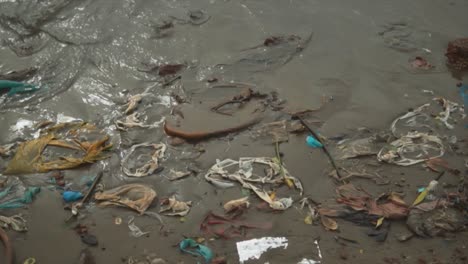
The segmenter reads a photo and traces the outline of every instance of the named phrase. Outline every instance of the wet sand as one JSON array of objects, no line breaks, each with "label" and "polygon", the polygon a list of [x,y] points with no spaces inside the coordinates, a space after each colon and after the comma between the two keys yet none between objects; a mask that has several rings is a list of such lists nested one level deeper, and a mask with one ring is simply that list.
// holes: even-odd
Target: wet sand
[{"label": "wet sand", "polygon": [[[275,91],[289,109],[319,108],[323,96],[334,99],[309,117],[323,121],[322,126],[313,126],[326,136],[356,134],[356,128],[366,127],[375,131],[388,130],[392,121],[407,110],[432,100],[433,96],[421,90],[432,90],[434,94],[462,104],[455,86],[457,82],[445,65],[445,48],[450,40],[466,36],[468,2],[460,0],[448,1],[379,1],[370,3],[363,1],[284,1],[270,2],[248,1],[79,1],[66,5],[44,21],[35,20],[42,11],[52,10],[66,1],[34,1],[29,4],[0,1],[0,18],[16,16],[26,24],[37,23],[42,30],[37,37],[23,41],[38,50],[20,58],[11,47],[21,45],[17,35],[24,27],[1,22],[0,72],[35,66],[42,70],[31,81],[48,83],[49,89],[24,103],[2,102],[0,144],[32,138],[32,129],[15,129],[20,121],[28,125],[43,120],[61,121],[66,116],[93,122],[110,133],[115,146],[110,159],[77,169],[64,171],[66,180],[73,182],[104,169],[103,185],[108,188],[132,182],[148,184],[156,190],[159,199],[176,194],[183,200],[192,200],[193,206],[183,223],[176,217],[163,217],[165,228],[154,218],[139,216],[127,209],[90,207],[85,218],[81,220],[99,240],[99,246],[90,248],[98,263],[124,263],[128,257],[155,253],[170,263],[197,263],[193,257],[179,252],[176,244],[184,237],[200,237],[200,222],[209,210],[222,213],[222,203],[245,195],[241,188],[219,189],[205,181],[204,175],[217,159],[276,155],[274,145],[265,140],[253,140],[251,134],[256,128],[222,137],[169,148],[162,163],[165,169],[162,173],[138,179],[126,177],[119,166],[124,152],[133,144],[149,141],[157,143],[169,141],[161,126],[152,129],[134,128],[124,133],[115,129],[114,122],[122,117],[127,95],[135,95],[153,86],[138,107],[148,124],[170,117],[172,108],[178,106],[184,114],[184,126],[199,130],[215,129],[248,120],[258,101],[254,100],[233,116],[216,115],[208,110],[211,106],[237,93],[230,88],[212,88],[205,80],[216,76],[221,82],[235,81],[254,84],[254,89],[267,94]],[[393,221],[386,242],[376,242],[365,234],[365,228],[338,219],[339,233],[327,231],[320,225],[304,225],[305,212],[298,209],[298,202],[284,212],[263,211],[256,208],[262,201],[250,193],[252,206],[243,217],[250,222],[273,222],[272,230],[251,230],[246,238],[208,240],[206,244],[217,256],[225,256],[230,263],[239,263],[235,242],[255,237],[282,236],[289,238],[288,249],[275,249],[263,254],[260,260],[247,263],[297,263],[304,258],[319,260],[323,263],[467,263],[457,255],[457,251],[466,252],[467,234],[461,231],[452,238],[412,239],[402,244],[394,236],[406,229],[404,221]],[[29,230],[26,234],[8,231],[16,252],[16,264],[34,256],[36,263],[78,263],[80,251],[86,247],[72,228],[74,224],[65,224],[70,212],[63,209],[60,193],[45,188],[49,173],[19,176],[27,184],[45,186],[28,209],[2,211],[6,216],[22,211],[26,216]],[[289,135],[289,142],[280,144],[284,162],[290,173],[302,181],[305,195],[320,203],[334,198],[336,185],[328,175],[332,167],[321,151],[307,147],[303,135]],[[371,181],[359,179],[351,181],[374,195],[397,189],[405,193],[404,200],[410,204],[417,196],[416,190],[436,175],[419,165],[409,167],[381,164],[378,168],[392,183],[380,187]],[[270,61],[261,48],[259,57],[241,50],[262,44],[266,38],[275,35],[296,35],[304,39],[312,33],[312,40],[297,53],[294,46],[265,53],[274,59]],[[166,86],[157,84],[158,75],[141,72],[146,65],[186,63],[180,79]],[[155,28],[174,17],[188,19],[188,10],[202,10],[211,18],[201,25],[173,21],[174,27],[161,36]],[[416,56],[423,56],[435,66],[435,71],[426,73],[413,72],[407,62]],[[165,178],[170,169],[183,170],[189,167],[197,168],[201,173],[172,183]],[[138,238],[130,237],[127,225],[128,216],[135,216],[136,225],[151,234]],[[466,175],[462,157],[450,151],[443,157]],[[286,114],[266,109],[262,123],[288,118]],[[354,239],[360,244],[339,245],[333,238],[337,235]],[[450,134],[467,141],[466,130],[459,124]],[[401,31],[393,34],[382,33],[392,25],[404,25]],[[459,178],[448,173],[442,181],[456,185]],[[179,106],[172,97],[176,93],[189,101]],[[406,45],[397,47],[394,40],[403,36]],[[314,241],[318,238],[321,251],[321,261]],[[149,211],[159,211],[159,202],[155,202]],[[122,217],[122,225],[114,224],[114,217]],[[2,172],[9,159],[1,159]],[[197,158],[193,158],[200,148],[205,151]],[[395,186],[403,177],[404,187]],[[220,70],[220,64],[234,65]],[[400,262],[384,262],[393,257]],[[280,192],[288,194],[287,187],[282,187]],[[252,59],[253,64],[245,63],[245,58]]]}]

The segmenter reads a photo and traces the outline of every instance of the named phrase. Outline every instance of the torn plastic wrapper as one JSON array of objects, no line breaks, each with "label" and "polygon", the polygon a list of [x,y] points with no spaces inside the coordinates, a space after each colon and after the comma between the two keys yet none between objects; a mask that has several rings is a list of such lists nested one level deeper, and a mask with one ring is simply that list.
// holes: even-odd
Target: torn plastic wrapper
[{"label": "torn plastic wrapper", "polygon": [[432,100],[440,102],[443,108],[443,111],[439,113],[439,115],[435,118],[437,119],[444,123],[445,126],[450,129],[453,129],[454,127],[453,125],[449,123],[449,119],[451,114],[457,110],[459,110],[459,105],[456,103],[440,97],[437,97]]},{"label": "torn plastic wrapper", "polygon": [[[427,160],[443,156],[445,152],[444,146],[440,138],[425,133],[411,132],[406,135],[390,143],[390,146],[382,148],[377,155],[379,161],[396,164],[402,166],[408,166],[423,162]],[[411,153],[413,157],[408,157]]]},{"label": "torn plastic wrapper", "polygon": [[19,215],[14,215],[9,217],[0,215],[0,227],[6,229],[10,227],[15,231],[20,232],[26,232],[28,229],[26,225],[26,221],[22,216],[21,214],[17,214]]},{"label": "torn plastic wrapper", "polygon": [[[47,172],[53,170],[61,170],[74,168],[84,164],[92,163],[109,157],[102,153],[112,147],[112,144],[106,144],[110,136],[100,134],[100,138],[94,141],[80,141],[79,139],[84,134],[92,132],[97,132],[95,127],[83,122],[74,123],[61,123],[46,130],[46,134],[42,134],[39,138],[27,141],[20,144],[14,156],[3,173],[6,174],[17,174],[26,173]],[[47,146],[52,146],[67,149],[76,150],[83,154],[79,157],[67,156],[62,156],[50,161],[45,160],[43,153]]]},{"label": "torn plastic wrapper", "polygon": [[[230,159],[226,159],[222,161],[217,160],[217,163],[213,165],[205,176],[206,180],[218,187],[225,188],[233,187],[234,185],[233,181],[237,181],[245,188],[252,190],[260,198],[269,204],[272,209],[279,210],[284,210],[288,208],[292,205],[293,201],[291,198],[272,199],[266,191],[256,186],[256,184],[283,184],[285,179],[291,180],[299,191],[302,197],[303,189],[301,182],[296,178],[290,175],[286,168],[280,167],[278,163],[275,162],[274,158],[264,157],[258,157],[256,158],[241,158],[237,161]],[[268,175],[265,176],[253,175],[253,164],[259,164],[268,166]],[[229,167],[237,165],[239,169],[235,172],[231,173],[227,170]]]},{"label": "torn plastic wrapper", "polygon": [[[457,120],[452,115],[458,112],[460,118],[465,119],[464,108],[456,103],[441,97],[437,97],[432,100],[438,102],[438,104],[432,103],[427,103],[416,108],[395,119],[392,123],[390,128],[392,133],[395,137],[399,138],[411,132],[429,133],[440,127],[440,122],[448,129],[453,129],[455,125],[449,123],[450,119]],[[433,115],[433,111],[438,111],[441,110],[434,119]]]},{"label": "torn plastic wrapper", "polygon": [[[144,177],[152,174],[160,168],[159,163],[159,159],[163,158],[164,154],[166,150],[166,145],[162,143],[158,144],[155,144],[147,142],[142,144],[133,145],[129,151],[122,160],[122,167],[123,171],[127,176],[134,177]],[[132,172],[128,167],[129,160],[132,155],[136,149],[140,148],[144,148],[147,147],[154,149],[154,151],[150,158],[144,165]],[[138,161],[140,158],[149,155],[139,155],[137,158]]]},{"label": "torn plastic wrapper", "polygon": [[173,216],[184,216],[188,214],[190,210],[192,203],[193,202],[189,201],[185,202],[176,200],[175,196],[173,196],[162,202],[161,205],[160,213],[164,213],[164,215]]},{"label": "torn plastic wrapper", "polygon": [[136,238],[138,238],[144,235],[149,234],[149,232],[143,232],[139,227],[135,225],[134,220],[135,218],[132,216],[130,216],[128,222],[128,226],[130,231],[130,235]]},{"label": "torn plastic wrapper", "polygon": [[97,201],[98,205],[105,206],[113,205],[131,208],[143,215],[147,209],[151,204],[157,195],[155,191],[149,187],[141,184],[128,184],[116,188],[101,192],[97,192],[94,197]]}]

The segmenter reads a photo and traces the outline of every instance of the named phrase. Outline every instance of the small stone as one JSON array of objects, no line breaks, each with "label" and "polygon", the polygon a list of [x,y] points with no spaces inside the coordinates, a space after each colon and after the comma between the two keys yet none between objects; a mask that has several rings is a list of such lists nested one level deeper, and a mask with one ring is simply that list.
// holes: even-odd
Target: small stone
[{"label": "small stone", "polygon": [[81,238],[82,242],[90,246],[96,246],[98,245],[98,241],[96,237],[96,236],[89,234],[84,234],[80,236],[82,237]]}]

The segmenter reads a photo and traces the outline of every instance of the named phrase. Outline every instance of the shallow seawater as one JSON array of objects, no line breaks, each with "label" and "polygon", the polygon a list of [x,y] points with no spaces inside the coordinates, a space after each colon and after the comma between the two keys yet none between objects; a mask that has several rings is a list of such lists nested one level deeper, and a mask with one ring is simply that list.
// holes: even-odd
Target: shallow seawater
[{"label": "shallow seawater", "polygon": [[[52,173],[19,175],[24,184],[44,187],[33,203],[24,209],[0,210],[0,215],[24,214],[30,231],[23,233],[7,231],[14,246],[17,264],[33,256],[37,263],[78,263],[80,253],[86,246],[72,228],[78,223],[86,225],[99,241],[99,246],[89,248],[98,263],[126,263],[129,257],[141,258],[153,254],[171,263],[196,263],[196,258],[180,252],[177,245],[184,237],[203,237],[200,226],[208,212],[223,213],[222,204],[249,194],[251,206],[241,219],[250,223],[272,223],[272,229],[249,229],[245,237],[210,240],[208,235],[205,244],[218,256],[225,256],[230,264],[240,262],[235,242],[263,237],[286,237],[288,246],[268,250],[257,260],[250,260],[244,263],[304,263],[304,259],[324,263],[464,263],[457,251],[466,252],[467,234],[460,232],[450,237],[426,239],[414,238],[402,244],[395,235],[406,230],[405,221],[393,221],[386,242],[376,242],[366,234],[366,228],[338,219],[339,231],[326,231],[321,224],[305,225],[306,209],[300,209],[297,194],[284,185],[276,190],[280,196],[294,196],[295,204],[283,213],[266,210],[259,198],[239,186],[222,190],[207,182],[204,176],[217,159],[265,156],[275,156],[275,145],[268,138],[258,139],[254,135],[261,123],[238,133],[172,147],[163,129],[163,121],[194,131],[205,131],[233,127],[260,115],[262,123],[291,119],[287,111],[322,108],[306,115],[313,127],[326,137],[341,135],[351,138],[364,131],[388,131],[395,118],[439,96],[463,105],[455,83],[468,81],[466,75],[456,80],[445,65],[445,50],[449,41],[466,36],[468,2],[462,0],[438,1],[348,1],[286,0],[282,1],[146,0],[46,0],[16,1],[0,0],[0,74],[36,67],[38,72],[24,81],[41,86],[38,92],[11,96],[0,95],[0,145],[33,139],[39,136],[36,124],[43,121],[64,122],[81,120],[92,123],[109,134],[114,145],[106,160],[63,172],[66,181],[79,186],[80,180],[104,171],[103,183],[105,190],[128,183],[145,183],[157,191],[157,198],[148,211],[159,212],[161,199],[174,195],[183,201],[193,201],[190,213],[183,218],[163,216],[164,226],[155,218],[142,216],[126,208],[102,208],[90,203],[83,218],[66,223],[71,211],[64,210],[61,195],[46,182]],[[322,203],[335,199],[336,182],[328,175],[332,167],[323,152],[305,145],[306,134],[288,134],[288,141],[280,144],[284,164],[292,176],[302,180],[305,196]],[[400,191],[409,205],[416,198],[418,189],[437,176],[419,164],[409,167],[377,163],[375,159],[357,159],[351,167],[370,164],[369,170],[377,170],[391,182],[387,185],[377,185],[372,181],[354,178],[350,181],[375,196],[390,191]],[[122,170],[121,161],[131,146],[142,142],[165,143],[169,146],[159,164],[165,169],[156,174],[140,178],[127,177]],[[462,172],[459,176],[446,173],[443,179],[447,186],[457,186],[460,176],[466,176],[467,130],[463,127],[464,119],[442,136],[456,136],[459,152],[447,147],[444,159]],[[126,118],[127,98],[138,94],[144,94],[134,111],[145,127],[128,128],[125,132],[115,128],[115,122]],[[211,112],[212,107],[239,94],[245,85],[267,97],[250,99],[239,107],[228,105],[223,107],[224,114]],[[427,59],[436,68],[426,71],[412,69],[409,62],[417,56]],[[149,234],[136,239],[129,234],[128,219],[135,216],[135,224]],[[197,172],[177,181],[167,180],[171,170],[192,170]],[[166,64],[183,64],[182,70],[166,75],[161,71]],[[337,235],[359,242],[342,245],[335,240]],[[10,158],[0,157],[0,171],[4,170]],[[133,165],[151,156],[146,150]],[[338,146],[330,141],[333,154]],[[115,217],[123,219],[120,225],[115,224]],[[275,44],[272,36],[281,36]],[[5,256],[0,249],[0,261]]]}]

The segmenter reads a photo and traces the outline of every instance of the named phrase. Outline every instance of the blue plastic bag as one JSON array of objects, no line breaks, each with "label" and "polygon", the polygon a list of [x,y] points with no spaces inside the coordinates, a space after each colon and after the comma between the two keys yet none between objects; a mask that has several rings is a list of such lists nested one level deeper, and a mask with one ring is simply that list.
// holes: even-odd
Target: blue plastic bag
[{"label": "blue plastic bag", "polygon": [[80,200],[82,197],[83,199],[83,194],[81,192],[73,191],[64,191],[62,195],[63,200],[68,203],[68,202],[72,202]]}]

